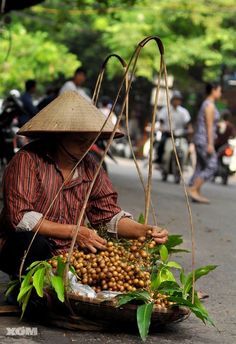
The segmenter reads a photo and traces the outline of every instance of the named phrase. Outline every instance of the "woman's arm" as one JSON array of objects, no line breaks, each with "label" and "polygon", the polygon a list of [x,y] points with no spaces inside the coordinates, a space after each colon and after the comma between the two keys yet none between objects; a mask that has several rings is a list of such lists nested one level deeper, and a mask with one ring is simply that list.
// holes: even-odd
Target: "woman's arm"
[{"label": "woman's arm", "polygon": [[149,225],[145,225],[138,223],[130,218],[124,217],[118,222],[118,235],[121,237],[127,238],[134,239],[139,237],[146,236],[148,230],[151,230],[151,234],[154,240],[158,243],[165,243],[168,239],[168,231],[159,227]]},{"label": "woman's arm", "polygon": [[207,151],[208,154],[212,154],[214,151],[214,141],[213,132],[214,114],[214,105],[212,104],[210,104],[206,107],[205,112],[206,125],[207,133],[207,138],[208,142]]},{"label": "woman's arm", "polygon": [[[60,239],[68,240],[72,239],[76,229],[76,225],[66,224],[62,224],[50,221],[45,219],[42,223],[41,219],[36,226],[31,230],[36,231],[39,227],[39,234],[48,237]],[[81,225],[76,239],[77,244],[82,248],[87,248],[91,251],[95,253],[97,249],[106,249],[106,240],[97,235],[95,231],[91,230]]]}]

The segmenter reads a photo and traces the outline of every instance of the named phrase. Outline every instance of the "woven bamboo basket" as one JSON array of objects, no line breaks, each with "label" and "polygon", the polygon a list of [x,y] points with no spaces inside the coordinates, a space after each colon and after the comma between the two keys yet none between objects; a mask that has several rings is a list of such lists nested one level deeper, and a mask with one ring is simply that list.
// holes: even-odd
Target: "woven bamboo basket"
[{"label": "woven bamboo basket", "polygon": [[[60,303],[56,298],[54,292],[49,291],[51,302],[51,306],[49,306],[49,312],[47,312],[48,318],[44,320],[53,325],[71,329],[96,330],[118,328],[137,328],[136,316],[137,304],[127,304],[120,307],[117,307],[115,299],[105,300],[94,299],[78,295],[78,294],[69,293],[68,297],[70,308],[64,304]],[[151,321],[151,329],[158,330],[161,326],[185,320],[189,316],[190,312],[188,308],[184,307],[174,306],[165,310],[161,310],[154,306]]]}]

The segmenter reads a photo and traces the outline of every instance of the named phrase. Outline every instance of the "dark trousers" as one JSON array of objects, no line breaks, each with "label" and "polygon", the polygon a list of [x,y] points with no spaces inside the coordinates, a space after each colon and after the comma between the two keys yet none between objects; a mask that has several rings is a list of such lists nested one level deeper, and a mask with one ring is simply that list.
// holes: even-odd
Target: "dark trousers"
[{"label": "dark trousers", "polygon": [[[10,275],[17,276],[19,272],[21,262],[25,252],[28,248],[34,234],[33,232],[12,232],[9,236],[3,247],[0,252],[0,270]],[[45,237],[39,234],[37,234],[29,251],[24,265],[23,271],[33,262],[39,260],[46,260],[52,258],[51,248],[49,240]]]},{"label": "dark trousers", "polygon": [[156,162],[160,164],[161,162],[162,164],[162,159],[164,154],[165,146],[167,140],[170,136],[170,133],[168,132],[163,132],[162,134],[161,141],[159,143],[157,150],[157,160]]}]

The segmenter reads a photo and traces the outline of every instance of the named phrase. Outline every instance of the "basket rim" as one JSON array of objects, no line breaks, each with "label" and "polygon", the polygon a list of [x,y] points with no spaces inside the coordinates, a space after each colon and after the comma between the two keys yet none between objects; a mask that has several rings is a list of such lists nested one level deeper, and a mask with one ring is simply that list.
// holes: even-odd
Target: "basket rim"
[{"label": "basket rim", "polygon": [[[115,305],[114,300],[115,299],[100,299],[92,298],[80,295],[72,292],[68,292],[67,295],[68,295],[68,299],[71,300],[97,305],[108,306],[116,308],[120,308]],[[164,310],[158,309],[158,305],[154,305],[154,312],[162,313],[166,314],[168,313],[172,313],[176,311],[182,312],[184,316],[190,313],[189,307],[174,305]],[[132,309],[136,308],[136,304],[126,304],[122,306],[119,307],[123,307],[127,308]]]}]

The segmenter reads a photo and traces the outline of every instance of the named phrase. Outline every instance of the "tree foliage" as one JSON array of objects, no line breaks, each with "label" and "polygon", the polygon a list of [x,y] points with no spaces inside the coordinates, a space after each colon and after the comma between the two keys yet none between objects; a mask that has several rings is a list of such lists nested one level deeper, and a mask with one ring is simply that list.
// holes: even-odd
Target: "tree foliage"
[{"label": "tree foliage", "polygon": [[[25,80],[31,78],[35,78],[41,86],[48,80],[52,80],[57,77],[62,73],[66,76],[70,76],[74,70],[80,63],[75,55],[69,52],[66,46],[52,40],[46,31],[41,31],[29,32],[22,24],[16,23],[11,26],[11,38],[9,41],[9,34],[7,30],[4,30],[0,43],[1,47],[0,53],[1,73],[0,95],[12,88],[16,88],[23,89]],[[6,61],[6,53],[9,48],[10,43],[10,53]]]},{"label": "tree foliage", "polygon": [[[196,1],[180,0],[107,0],[103,1],[85,0],[64,0],[59,2],[55,0],[45,0],[44,3],[16,14],[15,21],[21,23],[21,29],[26,28],[28,40],[33,42],[21,48],[22,44],[18,44],[19,25],[15,27],[16,36],[13,41],[19,49],[29,49],[29,55],[35,52],[38,40],[45,45],[41,52],[46,56],[45,62],[36,60],[39,67],[44,66],[47,70],[54,69],[68,75],[75,65],[75,57],[69,54],[65,47],[69,49],[71,53],[76,54],[81,62],[88,69],[89,79],[95,79],[102,61],[109,52],[116,52],[128,61],[136,44],[146,36],[151,35],[157,35],[162,38],[165,48],[168,69],[186,86],[191,86],[193,82],[216,78],[220,77],[221,70],[225,66],[230,69],[236,68],[236,38],[234,30],[236,23],[236,6],[234,0],[200,0]],[[151,79],[158,69],[158,52],[154,43],[143,49],[138,65],[137,74],[147,77]],[[110,64],[109,74],[111,78],[120,71],[115,62]],[[35,63],[31,61],[26,68],[25,75],[35,72]],[[55,53],[51,52],[55,48],[62,57],[55,62]],[[53,55],[55,63],[46,58],[51,54]],[[39,77],[44,80],[46,76],[43,71]],[[49,72],[48,76],[55,76],[57,72]],[[68,63],[59,63],[66,59]],[[16,70],[23,68],[21,64]],[[33,72],[28,69],[32,66]],[[19,40],[23,40],[22,35]]]}]

